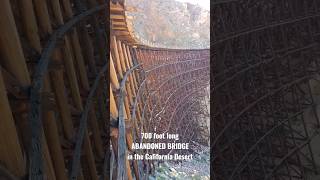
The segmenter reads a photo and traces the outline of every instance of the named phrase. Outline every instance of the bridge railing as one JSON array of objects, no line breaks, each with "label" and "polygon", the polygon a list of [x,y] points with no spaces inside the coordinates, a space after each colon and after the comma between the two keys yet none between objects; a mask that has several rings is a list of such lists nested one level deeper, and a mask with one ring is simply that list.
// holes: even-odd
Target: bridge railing
[{"label": "bridge railing", "polygon": [[1,166],[5,166],[11,179],[15,177],[19,179],[57,179],[61,180],[72,179],[107,179],[106,172],[109,146],[104,139],[109,131],[107,124],[109,117],[107,113],[107,98],[106,89],[109,85],[107,81],[108,60],[106,53],[107,32],[106,25],[107,18],[106,13],[109,4],[101,1],[89,0],[85,3],[81,0],[72,1],[67,0],[63,1],[56,0],[44,1],[14,1],[4,0],[0,8],[1,34],[0,42],[1,46],[0,92],[1,104],[0,110],[1,118],[0,158]]},{"label": "bridge railing", "polygon": [[[0,28],[1,32],[8,40],[1,38],[0,42],[1,46],[0,50],[2,55],[1,73],[5,81],[1,82],[1,97],[8,100],[1,99],[5,104],[6,109],[0,108],[5,120],[0,122],[0,127],[3,127],[4,139],[0,140],[1,152],[15,152],[7,154],[0,153],[0,160],[9,171],[18,178],[43,179],[94,179],[105,176],[105,172],[99,172],[102,168],[105,157],[105,143],[102,139],[106,131],[106,108],[102,111],[97,105],[106,106],[107,96],[103,93],[102,84],[108,85],[105,80],[107,61],[106,45],[102,39],[106,37],[106,12],[108,4],[99,3],[94,0],[89,0],[87,4],[80,0],[74,1],[74,8],[70,1],[30,1],[16,2],[5,0],[1,9],[1,21],[6,25]],[[6,143],[9,139],[16,145],[15,147]],[[6,89],[9,95],[3,96]],[[16,88],[11,88],[13,81]],[[10,124],[1,124],[3,122],[10,122]],[[27,153],[24,158],[21,153]],[[83,102],[88,104],[84,107]],[[73,151],[75,146],[77,152]],[[97,74],[102,68],[101,73]]]},{"label": "bridge railing", "polygon": [[[116,161],[111,165],[117,169],[112,172],[113,178],[124,179],[132,179],[132,172],[131,167],[127,158],[128,152],[132,149],[131,147],[135,137],[135,133],[138,127],[134,118],[132,118],[132,112],[134,101],[138,95],[142,92],[138,90],[143,76],[141,66],[140,64],[136,64],[132,52],[133,50],[131,46],[120,40],[116,36],[112,36],[111,38],[110,67],[110,99],[111,131],[111,142]],[[135,164],[133,169],[136,177],[139,178],[138,166]]]},{"label": "bridge railing", "polygon": [[[209,57],[208,50],[174,50],[160,49],[154,50],[150,49],[136,48],[122,40],[120,36],[111,36],[111,42],[110,81],[111,79],[110,96],[110,104],[113,128],[112,138],[111,138],[115,160],[112,165],[115,171],[112,172],[113,178],[128,179],[133,178],[133,171],[136,178],[141,178],[149,172],[154,170],[154,163],[151,161],[132,161],[127,159],[127,155],[137,153],[144,154],[146,151],[132,150],[131,146],[133,142],[141,143],[146,140],[142,140],[141,133],[145,132],[158,132],[170,128],[170,123],[166,128],[159,126],[157,131],[153,128],[160,124],[167,124],[166,115],[175,126],[174,122],[178,120],[183,111],[173,111],[185,103],[189,102],[190,96],[198,97],[206,95],[203,90],[209,85]],[[171,119],[167,113],[160,114],[166,111],[171,113]],[[185,89],[190,87],[192,91]],[[165,119],[159,121],[159,117]],[[198,108],[193,107],[194,111]]]}]

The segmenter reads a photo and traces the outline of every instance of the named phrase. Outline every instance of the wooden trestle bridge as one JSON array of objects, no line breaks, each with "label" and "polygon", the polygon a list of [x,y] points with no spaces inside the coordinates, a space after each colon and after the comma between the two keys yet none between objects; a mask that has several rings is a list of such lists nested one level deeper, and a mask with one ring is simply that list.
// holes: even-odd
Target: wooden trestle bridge
[{"label": "wooden trestle bridge", "polygon": [[315,180],[320,179],[319,133],[320,128],[319,113],[319,78],[320,66],[319,45],[320,23],[320,1],[316,0],[215,0],[212,5],[212,10],[215,14],[212,23],[212,40],[211,47],[214,53],[213,60],[211,64],[212,78],[214,88],[211,96],[213,104],[211,127],[213,131],[211,167],[212,176],[213,180]]},{"label": "wooden trestle bridge", "polygon": [[[126,8],[123,1],[87,0],[22,0],[18,1],[2,0],[0,7],[0,151],[0,179],[48,179],[52,180],[79,179],[143,179],[154,170],[155,164],[151,161],[129,161],[126,157],[127,152],[134,153],[131,148],[131,143],[140,141],[140,132],[166,132],[179,133],[185,140],[201,138],[198,132],[206,130],[196,123],[197,119],[208,115],[203,98],[208,95],[209,73],[209,50],[181,50],[152,48],[139,43],[135,37],[126,14]],[[110,10],[110,19],[107,11]]]}]

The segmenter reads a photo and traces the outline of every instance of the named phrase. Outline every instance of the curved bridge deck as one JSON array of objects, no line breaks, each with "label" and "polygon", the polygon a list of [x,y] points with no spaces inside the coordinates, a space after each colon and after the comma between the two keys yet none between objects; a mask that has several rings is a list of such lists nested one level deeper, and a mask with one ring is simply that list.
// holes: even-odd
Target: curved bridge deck
[{"label": "curved bridge deck", "polygon": [[[27,178],[32,179],[94,179],[142,179],[154,170],[154,164],[150,161],[139,162],[126,160],[127,153],[132,151],[131,146],[133,141],[138,142],[141,137],[141,132],[163,132],[178,133],[186,139],[197,139],[200,131],[208,131],[196,123],[198,117],[208,116],[203,98],[208,95],[209,71],[209,50],[190,50],[158,49],[145,46],[136,39],[127,21],[126,8],[123,1],[106,2],[101,0],[51,0],[15,1],[3,0],[0,9],[0,66],[0,178],[13,179]],[[110,7],[110,30],[108,26],[108,17],[106,13]],[[106,51],[110,45],[110,52]]]}]

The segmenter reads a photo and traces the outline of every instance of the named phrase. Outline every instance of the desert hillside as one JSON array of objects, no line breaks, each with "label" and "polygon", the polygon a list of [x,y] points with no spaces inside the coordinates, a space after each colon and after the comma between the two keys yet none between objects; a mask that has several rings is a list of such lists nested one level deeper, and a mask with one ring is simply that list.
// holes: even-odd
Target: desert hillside
[{"label": "desert hillside", "polygon": [[153,43],[158,46],[170,48],[208,48],[210,41],[210,12],[204,9],[199,6],[188,3],[184,3],[173,0],[126,0],[127,5],[135,8],[136,12],[130,12],[130,15],[133,16],[133,28],[135,32],[140,38]]}]

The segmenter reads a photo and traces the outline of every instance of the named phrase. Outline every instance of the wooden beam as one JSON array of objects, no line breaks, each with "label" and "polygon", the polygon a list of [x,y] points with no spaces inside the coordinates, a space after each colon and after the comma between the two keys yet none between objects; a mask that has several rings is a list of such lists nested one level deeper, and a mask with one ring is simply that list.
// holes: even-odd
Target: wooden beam
[{"label": "wooden beam", "polygon": [[125,20],[125,16],[123,15],[110,14],[110,19],[124,20]]},{"label": "wooden beam", "polygon": [[26,174],[26,163],[22,153],[22,148],[21,150],[20,142],[15,124],[12,113],[10,108],[9,101],[7,98],[7,94],[2,75],[0,68],[0,112],[1,116],[0,127],[0,160],[8,169],[12,173],[17,176],[21,178]]},{"label": "wooden beam", "polygon": [[8,71],[14,75],[22,86],[29,86],[31,82],[24,56],[16,26],[10,4],[9,0],[3,0],[0,7],[0,48],[1,58],[0,62]]},{"label": "wooden beam", "polygon": [[21,15],[23,23],[24,31],[23,31],[25,34],[29,43],[30,43],[31,47],[39,53],[41,52],[41,45],[40,40],[36,18],[33,8],[33,2],[29,0],[23,0],[19,1],[19,6],[21,10]]},{"label": "wooden beam", "polygon": [[112,36],[111,39],[111,53],[113,53],[115,58],[115,62],[116,62],[115,64],[117,69],[117,73],[119,76],[121,80],[123,77],[123,73],[121,64],[119,55],[118,51],[117,44],[116,36]]},{"label": "wooden beam", "polygon": [[115,30],[123,30],[127,31],[129,29],[126,27],[119,27],[113,26],[112,29]]},{"label": "wooden beam", "polygon": [[[74,60],[72,54],[70,40],[69,36],[65,36],[64,43],[65,41],[65,45],[63,50],[65,67],[66,68],[66,72],[69,82],[71,91],[71,95],[74,103],[77,109],[83,111],[83,107],[82,100],[80,94],[79,87],[75,70],[74,65]],[[90,171],[90,175],[93,180],[98,180],[97,172],[96,170],[96,166],[93,153],[92,151],[90,139],[89,140],[87,129],[86,131],[83,144],[84,144],[84,150],[86,155],[86,159],[89,164],[88,164]],[[61,6],[59,0],[50,0],[51,4],[53,8],[53,13],[55,17],[55,19],[61,26],[64,22],[62,17]]]},{"label": "wooden beam", "polygon": [[112,26],[117,25],[126,26],[126,22],[124,21],[111,21]]}]

